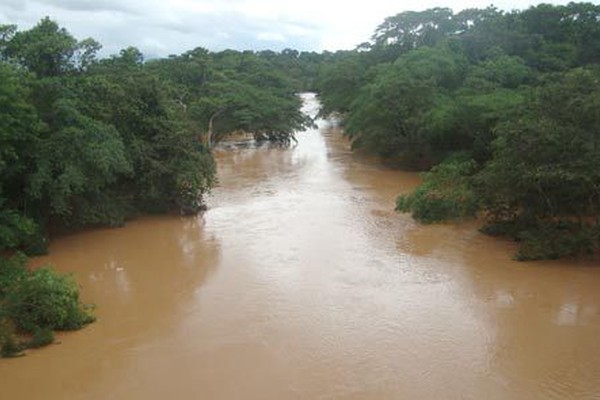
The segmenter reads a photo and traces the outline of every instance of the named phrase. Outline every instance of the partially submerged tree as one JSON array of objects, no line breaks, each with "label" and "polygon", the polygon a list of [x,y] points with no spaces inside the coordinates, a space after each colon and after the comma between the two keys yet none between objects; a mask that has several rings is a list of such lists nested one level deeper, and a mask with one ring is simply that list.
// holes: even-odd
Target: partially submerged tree
[{"label": "partially submerged tree", "polygon": [[211,53],[199,48],[181,56],[153,62],[150,66],[164,78],[172,82],[180,95],[177,101],[181,108],[195,123],[204,143],[210,148],[227,134],[238,131],[242,131],[253,134],[256,138],[282,143],[287,143],[294,138],[294,132],[299,131],[310,125],[312,121],[300,111],[301,101],[296,94],[294,84],[270,63],[268,54],[261,56],[249,51],[239,52],[230,50],[218,53]]}]

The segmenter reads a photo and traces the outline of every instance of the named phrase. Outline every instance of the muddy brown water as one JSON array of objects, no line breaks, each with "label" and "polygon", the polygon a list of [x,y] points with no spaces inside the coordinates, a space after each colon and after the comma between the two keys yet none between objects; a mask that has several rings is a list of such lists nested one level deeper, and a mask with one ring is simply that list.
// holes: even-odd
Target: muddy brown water
[{"label": "muddy brown water", "polygon": [[[600,399],[600,270],[590,261],[518,263],[511,260],[515,244],[479,235],[473,224],[422,226],[392,211],[395,196],[417,185],[418,175],[396,171],[351,153],[347,142],[327,121],[319,121],[320,129],[298,134],[299,144],[291,148],[253,148],[231,143],[216,149],[220,183],[209,201],[210,209],[202,216],[187,218],[173,216],[144,218],[130,223],[125,228],[94,230],[54,240],[49,256],[34,260],[34,264],[55,263],[60,270],[74,272],[85,300],[97,304],[98,321],[80,332],[58,334],[59,343],[12,360],[0,360],[0,398],[9,399],[405,399]],[[314,113],[318,105],[312,96],[306,95],[306,110]]]}]

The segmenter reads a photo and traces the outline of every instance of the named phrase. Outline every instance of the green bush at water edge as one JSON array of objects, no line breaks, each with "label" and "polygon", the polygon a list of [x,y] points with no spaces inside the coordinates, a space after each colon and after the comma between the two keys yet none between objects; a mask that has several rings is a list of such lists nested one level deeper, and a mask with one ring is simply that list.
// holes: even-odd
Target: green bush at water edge
[{"label": "green bush at water edge", "polygon": [[476,198],[469,185],[469,175],[473,173],[475,163],[471,161],[450,161],[433,167],[431,171],[423,174],[424,180],[422,184],[410,194],[399,196],[396,203],[396,211],[405,212],[412,212],[413,217],[420,222],[427,223],[439,222],[450,219],[457,219],[474,216],[477,209]]},{"label": "green bush at water edge", "polygon": [[[79,291],[75,282],[71,276],[60,274],[47,266],[30,272],[25,266],[26,257],[19,255],[0,260],[0,335],[1,355],[4,357],[18,355],[23,349],[40,347],[52,343],[54,330],[76,330],[95,320],[90,311],[90,307],[82,304],[79,297]],[[31,338],[29,340],[17,341],[15,334]]]}]

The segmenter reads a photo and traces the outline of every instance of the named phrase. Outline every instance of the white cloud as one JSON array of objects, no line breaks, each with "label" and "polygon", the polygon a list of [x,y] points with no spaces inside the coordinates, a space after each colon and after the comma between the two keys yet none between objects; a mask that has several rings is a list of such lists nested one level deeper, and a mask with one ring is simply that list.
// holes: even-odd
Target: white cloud
[{"label": "white cloud", "polygon": [[283,34],[275,32],[261,32],[256,35],[258,40],[262,41],[281,42],[285,42],[286,38]]},{"label": "white cloud", "polygon": [[[139,48],[149,56],[162,56],[181,52],[200,46],[215,50],[227,48],[242,49],[264,49],[268,47],[278,50],[288,47],[303,50],[326,50],[349,49],[369,39],[376,27],[386,17],[408,10],[421,10],[438,6],[446,6],[458,11],[465,8],[489,6],[490,0],[423,0],[417,3],[400,0],[372,0],[359,2],[343,0],[173,0],[1,0],[0,5],[0,23],[16,23],[23,29],[29,28],[45,16],[49,16],[65,27],[78,38],[93,37],[105,46],[104,54],[116,53],[120,49],[131,45]],[[501,0],[493,3],[498,7],[504,9],[524,8],[535,2],[531,0]]]}]

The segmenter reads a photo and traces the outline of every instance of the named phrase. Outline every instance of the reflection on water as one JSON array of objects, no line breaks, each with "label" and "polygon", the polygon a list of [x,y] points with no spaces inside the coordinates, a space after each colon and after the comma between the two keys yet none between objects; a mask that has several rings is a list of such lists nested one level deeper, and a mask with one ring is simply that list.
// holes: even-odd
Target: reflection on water
[{"label": "reflection on water", "polygon": [[[299,144],[288,149],[228,142],[216,149],[220,180],[205,214],[194,218],[164,217],[143,218],[120,229],[95,230],[63,238],[53,243],[50,255],[34,263],[55,262],[63,271],[75,271],[85,299],[97,303],[99,321],[82,331],[59,335],[61,344],[36,351],[21,359],[0,361],[2,394],[11,399],[161,399],[165,398],[256,399],[597,399],[600,395],[600,352],[597,342],[600,332],[600,270],[584,262],[517,263],[511,260],[515,244],[479,235],[474,224],[418,226],[409,217],[392,212],[396,195],[411,190],[420,180],[416,174],[394,171],[374,160],[350,152],[349,146],[336,127],[319,120],[320,129],[297,134]],[[314,115],[318,103],[307,95],[307,106]]]}]

